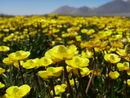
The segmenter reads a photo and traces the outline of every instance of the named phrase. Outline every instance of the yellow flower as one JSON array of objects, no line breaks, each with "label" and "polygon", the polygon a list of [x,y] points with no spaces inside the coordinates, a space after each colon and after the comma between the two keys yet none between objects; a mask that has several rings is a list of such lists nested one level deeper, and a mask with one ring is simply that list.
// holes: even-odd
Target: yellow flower
[{"label": "yellow flower", "polygon": [[130,61],[130,54],[128,54],[122,58],[126,59],[124,60]]},{"label": "yellow flower", "polygon": [[6,70],[0,67],[0,75],[4,73],[5,71]]},{"label": "yellow flower", "polygon": [[88,35],[90,35],[94,33],[96,31],[93,29],[91,29],[87,32],[85,33]]},{"label": "yellow flower", "polygon": [[80,68],[88,66],[89,60],[88,58],[84,58],[79,56],[75,56],[71,59],[73,60],[67,60],[65,61],[67,65],[68,65],[74,68]]},{"label": "yellow flower", "polygon": [[[13,63],[14,67],[15,67],[19,69],[19,65],[20,66],[18,61],[16,61]],[[20,62],[21,62],[21,61],[20,60]]]},{"label": "yellow flower", "polygon": [[116,50],[116,48],[112,48],[114,47],[111,48],[107,51],[110,53],[111,52],[115,52]]},{"label": "yellow flower", "polygon": [[86,50],[86,54],[87,58],[92,58],[93,56],[93,52],[89,50]]},{"label": "yellow flower", "polygon": [[3,29],[4,32],[9,32],[9,29]]},{"label": "yellow flower", "polygon": [[68,66],[66,66],[67,70],[67,72],[71,72],[72,71],[72,67]]},{"label": "yellow flower", "polygon": [[82,41],[82,40],[81,36],[76,36],[75,39],[76,37],[76,41]]},{"label": "yellow flower", "polygon": [[26,84],[23,85],[19,87],[17,86],[12,86],[8,88],[7,88],[5,96],[5,98],[21,98],[25,96],[29,93],[31,88],[29,88],[31,87]]},{"label": "yellow flower", "polygon": [[41,78],[46,79],[53,77],[53,76],[56,77],[60,76],[63,70],[63,67],[48,67],[46,71],[39,71],[38,74]]},{"label": "yellow flower", "polygon": [[127,79],[127,85],[130,86],[130,79]]},{"label": "yellow flower", "polygon": [[22,97],[26,95],[28,94],[26,93],[29,93],[31,88],[29,87],[31,86],[25,84],[19,87],[19,92],[18,90],[17,94]]},{"label": "yellow flower", "polygon": [[119,70],[120,71],[129,70],[129,62],[124,62],[122,63],[117,63],[117,67]]},{"label": "yellow flower", "polygon": [[76,54],[78,53],[77,48],[75,45],[70,45],[67,49],[67,53],[65,58],[70,59]]},{"label": "yellow flower", "polygon": [[109,30],[105,31],[101,31],[100,34],[102,34],[103,37],[107,37],[112,35],[113,31],[112,33],[112,30]]},{"label": "yellow flower", "polygon": [[56,46],[49,50],[45,53],[45,57],[50,58],[55,62],[63,60],[63,59],[67,53],[67,48],[66,47],[62,45],[57,45],[59,46]]},{"label": "yellow flower", "polygon": [[109,73],[109,77],[112,79],[116,79],[121,75],[116,71],[112,72],[114,71],[110,71]]},{"label": "yellow flower", "polygon": [[1,81],[0,83],[0,89],[5,87],[5,83],[4,85]]},{"label": "yellow flower", "polygon": [[56,98],[62,98],[58,96],[55,96],[57,97],[53,97]]},{"label": "yellow flower", "polygon": [[87,29],[83,29],[82,28],[81,33],[87,33],[89,31]]},{"label": "yellow flower", "polygon": [[19,68],[19,61],[13,60],[11,60],[7,57],[3,59],[3,63],[8,64],[6,65],[11,65],[11,64],[15,66],[13,67]]},{"label": "yellow flower", "polygon": [[11,49],[9,47],[5,46],[0,46],[0,51],[9,51]]},{"label": "yellow flower", "polygon": [[86,76],[87,76],[92,72],[88,69],[90,68],[85,67],[84,68],[80,68],[81,74],[83,77]]},{"label": "yellow flower", "polygon": [[40,66],[47,66],[53,63],[53,61],[51,59],[46,57],[44,57],[40,58],[40,62],[39,60]]},{"label": "yellow flower", "polygon": [[55,63],[56,62],[66,59],[69,59],[73,57],[77,52],[77,47],[73,45],[69,46],[70,47],[66,47],[63,45],[58,45],[49,50],[45,53],[45,57],[52,59]]},{"label": "yellow flower", "polygon": [[130,69],[128,70],[127,71],[127,75],[129,75],[130,77]]},{"label": "yellow flower", "polygon": [[112,63],[117,63],[122,59],[116,54],[113,53],[109,54],[105,54],[104,59],[109,62]]},{"label": "yellow flower", "polygon": [[82,51],[81,54],[82,57],[87,57],[87,55],[85,51]]},{"label": "yellow flower", "polygon": [[128,53],[129,55],[130,51],[130,44],[128,44],[125,46],[125,50],[127,54]]},{"label": "yellow flower", "polygon": [[[60,85],[56,85],[54,88],[56,96],[57,95],[59,95],[65,92],[67,85],[66,84],[62,84]],[[53,94],[52,90],[51,93]]]},{"label": "yellow flower", "polygon": [[71,86],[74,86],[74,79],[70,79],[72,80],[69,80]]},{"label": "yellow flower", "polygon": [[126,49],[120,49],[118,48],[116,52],[118,54],[121,56],[126,56],[127,54],[125,50]]},{"label": "yellow flower", "polygon": [[26,69],[31,69],[36,67],[40,67],[38,66],[40,65],[39,58],[34,58],[36,59],[30,59],[25,62],[21,62],[21,66]]},{"label": "yellow flower", "polygon": [[15,61],[11,60],[7,57],[3,59],[3,63],[7,64],[8,65],[15,63],[13,62]]},{"label": "yellow flower", "polygon": [[63,67],[48,67],[47,70],[48,72],[52,72],[54,74],[52,75],[56,77],[60,76],[63,70]]},{"label": "yellow flower", "polygon": [[47,79],[53,76],[53,73],[52,72],[44,71],[39,71],[38,74],[41,78],[46,79]]},{"label": "yellow flower", "polygon": [[26,51],[19,50],[21,51],[17,51],[8,55],[8,57],[9,59],[14,61],[18,60],[22,60],[27,58],[30,54],[30,52]]}]

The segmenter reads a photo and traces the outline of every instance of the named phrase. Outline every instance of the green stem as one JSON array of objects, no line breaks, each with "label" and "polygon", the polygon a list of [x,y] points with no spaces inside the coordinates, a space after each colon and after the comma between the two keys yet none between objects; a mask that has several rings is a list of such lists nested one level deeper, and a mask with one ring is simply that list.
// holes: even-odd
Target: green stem
[{"label": "green stem", "polygon": [[86,95],[87,94],[92,81],[93,75],[93,73],[92,73],[89,79],[87,86],[85,93],[86,91]]},{"label": "green stem", "polygon": [[10,85],[14,85],[13,82],[12,76],[13,77],[11,72],[12,70],[12,66],[9,66],[9,68],[10,72],[8,73],[9,77],[9,83]]},{"label": "green stem", "polygon": [[78,68],[79,80],[79,86],[81,90],[82,97],[85,98],[86,96],[85,90],[84,89],[82,76],[79,69]]},{"label": "green stem", "polygon": [[76,92],[77,97],[78,95],[78,89],[76,83],[75,77],[72,71],[72,76],[74,81],[74,85]]},{"label": "green stem", "polygon": [[24,74],[23,71],[21,64],[20,66],[20,61],[18,61],[19,63],[20,72],[23,84],[25,84],[25,82],[23,74]]},{"label": "green stem", "polygon": [[55,93],[54,85],[53,81],[54,83],[53,79],[54,78],[50,79],[50,81],[53,93],[53,97],[55,97],[56,94]]},{"label": "green stem", "polygon": [[49,98],[53,98],[53,97],[50,92],[52,91],[50,90],[49,86],[46,86],[47,85],[45,81],[44,82],[44,86],[45,84],[46,89],[46,93],[47,91],[49,95]]},{"label": "green stem", "polygon": [[73,91],[70,84],[68,76],[68,73],[66,68],[66,64],[64,64],[64,73],[67,83],[69,90],[69,91],[71,98],[73,98]]},{"label": "green stem", "polygon": [[16,71],[13,66],[13,74],[14,80],[14,84],[17,85],[17,76]]},{"label": "green stem", "polygon": [[[92,73],[90,77],[87,85],[86,89],[85,93],[86,91],[86,96],[90,87],[90,85],[92,81],[93,75],[94,77],[93,71]],[[96,54],[94,49],[93,47],[94,57],[94,64],[92,65],[94,65],[92,69],[93,70],[96,68],[97,61],[96,60]]]},{"label": "green stem", "polygon": [[[110,98],[111,98],[111,90],[112,90],[111,87],[111,79],[108,77],[110,76],[106,77],[106,81],[105,79],[106,83],[106,92],[107,96],[110,96]],[[109,75],[109,73],[111,70],[111,64],[109,63],[107,63],[106,69],[107,67],[106,74]]]},{"label": "green stem", "polygon": [[[125,87],[126,85],[125,90],[125,98],[127,98],[127,90],[128,92],[127,82],[126,84]],[[127,75],[127,73],[125,77],[126,79],[126,83],[128,78]]]},{"label": "green stem", "polygon": [[36,75],[36,71],[34,70],[33,69],[34,73],[33,74],[37,85],[38,87],[39,92],[42,90],[40,85],[38,76]]}]

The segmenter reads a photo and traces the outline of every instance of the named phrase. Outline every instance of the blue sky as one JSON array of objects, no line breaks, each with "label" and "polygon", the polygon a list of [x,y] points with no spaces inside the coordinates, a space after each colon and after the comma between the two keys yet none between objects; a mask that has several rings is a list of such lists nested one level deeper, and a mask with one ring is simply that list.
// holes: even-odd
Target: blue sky
[{"label": "blue sky", "polygon": [[107,2],[112,1],[110,0],[0,0],[0,13],[8,14],[19,15],[23,15],[38,14],[43,14],[48,13],[53,11],[59,7],[65,5],[67,5],[75,7],[87,6],[90,7],[96,7],[106,3]]}]

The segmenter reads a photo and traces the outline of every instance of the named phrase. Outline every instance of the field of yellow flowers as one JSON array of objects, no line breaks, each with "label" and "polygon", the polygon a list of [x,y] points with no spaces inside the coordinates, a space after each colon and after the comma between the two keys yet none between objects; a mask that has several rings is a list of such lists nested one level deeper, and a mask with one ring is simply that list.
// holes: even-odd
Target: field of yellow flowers
[{"label": "field of yellow flowers", "polygon": [[51,15],[47,16],[33,16],[27,17],[23,16],[9,17],[0,17],[0,98],[130,98],[130,19],[125,17],[82,17],[60,16]]}]

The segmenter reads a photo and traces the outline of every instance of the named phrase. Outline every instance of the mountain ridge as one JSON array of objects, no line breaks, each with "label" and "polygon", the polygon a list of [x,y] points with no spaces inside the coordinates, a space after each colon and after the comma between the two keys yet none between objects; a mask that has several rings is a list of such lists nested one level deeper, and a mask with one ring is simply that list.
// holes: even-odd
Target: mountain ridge
[{"label": "mountain ridge", "polygon": [[117,15],[122,16],[130,16],[130,0],[115,0],[111,1],[107,3],[95,8],[91,8],[86,6],[82,6],[78,8],[69,6],[66,6],[68,5],[60,7],[51,13],[53,13],[63,15],[69,15],[80,16],[84,16],[99,15],[112,16],[110,15],[114,16],[112,15],[116,16],[115,15],[119,16]]}]

